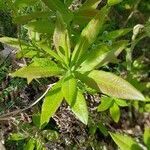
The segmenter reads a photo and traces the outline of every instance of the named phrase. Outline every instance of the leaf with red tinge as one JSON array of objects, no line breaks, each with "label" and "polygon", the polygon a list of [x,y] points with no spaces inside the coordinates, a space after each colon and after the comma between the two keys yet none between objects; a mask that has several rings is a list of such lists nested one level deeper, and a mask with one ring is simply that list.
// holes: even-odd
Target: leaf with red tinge
[{"label": "leaf with red tinge", "polygon": [[115,74],[109,72],[94,70],[88,74],[88,77],[92,79],[93,80],[93,84],[95,84],[98,86],[95,88],[99,88],[99,90],[103,93],[116,98],[128,99],[137,100],[145,100],[144,96],[135,88],[129,83],[120,77],[115,75]]},{"label": "leaf with red tinge", "polygon": [[57,17],[56,24],[53,37],[53,41],[58,54],[63,58],[63,55],[65,55],[64,60],[65,58],[67,62],[69,61],[70,57],[70,43],[69,34],[67,28],[67,26],[63,19],[61,14],[58,11],[57,13]]},{"label": "leaf with red tinge", "polygon": [[82,31],[79,39],[74,49],[72,57],[73,63],[77,63],[76,62],[85,52],[96,39],[99,33],[102,28],[105,21],[105,19],[108,13],[108,9],[107,7],[103,7],[99,12],[88,24]]}]

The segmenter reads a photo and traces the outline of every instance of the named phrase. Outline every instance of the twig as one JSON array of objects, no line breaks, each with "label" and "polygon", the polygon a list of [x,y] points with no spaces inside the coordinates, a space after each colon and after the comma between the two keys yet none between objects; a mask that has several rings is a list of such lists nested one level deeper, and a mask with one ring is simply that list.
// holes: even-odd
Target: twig
[{"label": "twig", "polygon": [[14,111],[11,112],[3,115],[1,116],[0,117],[0,121],[8,120],[11,119],[12,116],[17,115],[17,114],[27,110],[34,106],[35,105],[42,99],[43,99],[43,97],[47,94],[50,89],[55,83],[48,86],[48,87],[41,97],[39,97],[36,101],[32,103],[27,107],[26,108]]}]

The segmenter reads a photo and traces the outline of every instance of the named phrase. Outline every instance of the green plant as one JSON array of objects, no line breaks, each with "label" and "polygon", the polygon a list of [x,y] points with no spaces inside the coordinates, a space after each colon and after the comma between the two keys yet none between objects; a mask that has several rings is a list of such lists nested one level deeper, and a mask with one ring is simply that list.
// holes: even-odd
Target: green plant
[{"label": "green plant", "polygon": [[[26,122],[22,122],[18,120],[15,120],[14,125],[20,128],[17,128],[17,131],[11,133],[8,138],[7,142],[11,145],[11,141],[12,142],[16,141],[14,142],[18,143],[18,144],[17,148],[25,150],[32,150],[36,148],[38,150],[46,150],[46,148],[45,144],[47,140],[51,141],[58,140],[59,136],[58,132],[50,129],[45,129],[41,130],[39,129],[40,125],[39,126],[40,117],[37,113],[36,115],[33,115],[32,120],[33,124],[31,126],[31,124]],[[19,148],[19,143],[21,143],[20,146]]]},{"label": "green plant", "polygon": [[[144,100],[144,96],[130,84],[126,81],[110,72],[106,72],[101,70],[95,70],[108,63],[114,61],[123,49],[128,45],[128,41],[124,40],[115,42],[111,45],[106,44],[108,43],[103,43],[93,48],[90,46],[94,43],[104,24],[110,7],[106,6],[99,11],[96,15],[87,25],[82,31],[77,43],[76,42],[75,48],[71,46],[70,38],[70,34],[68,30],[69,25],[64,22],[63,13],[57,12],[57,16],[56,23],[53,36],[53,41],[56,51],[52,50],[51,49],[47,42],[40,41],[34,38],[31,46],[30,45],[20,40],[11,38],[5,37],[0,38],[1,42],[9,44],[17,48],[21,49],[20,54],[28,50],[29,54],[36,50],[36,55],[31,54],[32,61],[29,65],[22,68],[11,74],[12,77],[20,77],[27,78],[29,84],[33,79],[55,76],[59,78],[59,80],[46,95],[42,106],[41,115],[40,126],[42,127],[49,122],[49,120],[55,113],[64,98],[70,106],[77,118],[81,120],[84,124],[88,124],[88,109],[82,91],[79,87],[84,86],[88,86],[111,97],[117,98],[139,100]],[[117,119],[113,119],[117,122],[118,120],[118,116]]]},{"label": "green plant", "polygon": [[129,105],[123,100],[119,99],[113,99],[110,97],[102,97],[101,99],[101,103],[98,107],[98,111],[101,112],[106,110],[109,109],[110,113],[111,116],[113,120],[114,120],[117,124],[120,118],[120,108],[118,107],[125,107]]},{"label": "green plant", "polygon": [[[139,142],[135,142],[137,141],[133,138],[129,136],[117,133],[115,133],[109,132],[111,136],[114,141],[118,146],[121,150],[142,150],[143,145],[144,147],[143,143],[141,146],[141,141]],[[145,128],[143,136],[143,140],[145,145],[147,149],[148,150],[150,149],[150,128],[146,127]]]}]

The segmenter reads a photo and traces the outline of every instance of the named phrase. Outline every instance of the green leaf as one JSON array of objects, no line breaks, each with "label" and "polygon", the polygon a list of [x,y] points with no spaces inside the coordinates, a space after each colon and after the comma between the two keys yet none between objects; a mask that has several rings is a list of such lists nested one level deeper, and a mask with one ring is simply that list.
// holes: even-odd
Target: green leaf
[{"label": "green leaf", "polygon": [[84,57],[79,60],[82,61],[81,59],[82,59],[86,60],[82,62],[80,66],[82,67],[78,70],[84,72],[89,71],[96,67],[99,63],[103,61],[108,54],[109,52],[110,54],[110,47],[105,44],[104,44],[102,45],[101,45],[97,48],[87,52],[87,53]]},{"label": "green leaf", "polygon": [[65,5],[68,7],[72,4],[73,0],[64,0]]},{"label": "green leaf", "polygon": [[67,75],[66,79],[65,77],[62,83],[62,92],[64,97],[70,106],[73,106],[76,100],[77,94],[77,82],[75,78],[71,75]]},{"label": "green leaf", "polygon": [[150,21],[147,21],[145,25],[145,28],[144,29],[148,37],[150,37]]},{"label": "green leaf", "polygon": [[68,32],[67,27],[60,13],[57,13],[57,17],[56,26],[54,32],[53,38],[54,44],[59,55],[61,56],[65,55],[66,57],[64,58],[68,60],[65,61],[69,62],[70,56],[70,41]]},{"label": "green leaf", "polygon": [[52,61],[48,58],[33,58],[32,60],[32,64],[31,62],[30,66],[42,66],[40,67],[52,66],[57,67],[57,64]]},{"label": "green leaf", "polygon": [[50,66],[46,67],[38,66],[26,66],[28,67],[24,67],[18,70],[11,74],[12,77],[18,77],[27,78],[29,84],[33,79],[37,78],[50,77],[51,77],[51,76],[60,74],[61,72],[59,69],[54,67],[50,68]]},{"label": "green leaf", "polygon": [[75,10],[75,14],[74,19],[75,23],[80,24],[86,23],[92,19],[94,17],[95,17],[96,14],[98,14],[99,10],[96,9],[99,4],[101,1],[99,0],[87,0],[87,2],[86,0],[84,4],[83,2],[83,4],[76,12]]},{"label": "green leaf", "polygon": [[85,61],[81,64],[81,69],[78,69],[83,72],[90,71],[95,68],[98,68],[102,66],[107,64],[108,63],[116,60],[118,55],[122,52],[123,48],[124,50],[128,43],[129,42],[124,40],[122,41],[115,42],[112,46],[109,46],[105,44],[99,46],[99,47],[92,50],[88,52],[87,52],[86,56],[84,56]]},{"label": "green leaf", "polygon": [[14,8],[15,7],[21,8],[34,5],[37,1],[38,0],[15,0],[14,4]]},{"label": "green leaf", "polygon": [[80,91],[77,92],[77,97],[75,101],[73,106],[71,106],[71,108],[73,112],[80,121],[86,125],[87,125],[88,121],[88,111],[85,99],[84,98],[84,97]]},{"label": "green leaf", "polygon": [[43,146],[42,141],[41,139],[36,139],[36,150],[45,150],[47,149]]},{"label": "green leaf", "polygon": [[104,126],[102,122],[99,122],[98,124],[98,128],[100,131],[100,133],[101,131],[104,136],[108,136],[108,131],[106,127]]},{"label": "green leaf", "polygon": [[108,0],[108,5],[110,6],[115,5],[123,1],[124,0]]},{"label": "green leaf", "polygon": [[89,125],[89,134],[91,135],[95,135],[97,128],[97,126],[95,125]]},{"label": "green leaf", "polygon": [[30,45],[26,43],[22,40],[16,38],[8,37],[1,37],[0,40],[0,42],[7,44],[10,46],[11,46],[17,49],[18,50],[16,56],[18,57],[16,58],[21,58],[23,57],[28,58],[32,58],[38,54],[38,51],[34,48],[36,47],[33,47]]},{"label": "green leaf", "polygon": [[79,39],[74,49],[72,59],[74,62],[75,64],[76,62],[90,46],[96,39],[99,33],[100,32],[105,21],[105,17],[107,16],[108,12],[108,8],[104,7],[105,8],[102,8],[99,12],[88,24],[82,31]]},{"label": "green leaf", "polygon": [[146,103],[148,104],[145,104],[144,109],[146,112],[150,112],[150,103]]},{"label": "green leaf", "polygon": [[95,15],[99,13],[99,10],[95,9],[87,8],[89,9],[82,9],[80,10],[79,8],[79,11],[75,12],[74,18],[73,22],[74,20],[74,23],[79,25],[84,26],[93,18],[95,17]]},{"label": "green leaf", "polygon": [[148,150],[150,150],[150,128],[149,127],[145,127],[144,133],[143,137],[145,145],[147,146]]},{"label": "green leaf", "polygon": [[6,37],[2,37],[0,38],[0,42],[1,42],[5,44],[9,44],[8,45],[13,47],[17,49],[18,50],[17,53],[17,58],[25,57],[26,58],[32,58],[37,55],[38,51],[37,53],[37,50],[35,50],[35,47],[33,47],[30,45],[26,43],[22,40],[16,38]]},{"label": "green leaf", "polygon": [[1,42],[5,44],[9,44],[8,45],[18,49],[21,49],[22,47],[22,49],[30,47],[30,45],[29,45],[23,41],[16,38],[6,37],[2,37],[0,38],[0,42]]},{"label": "green leaf", "polygon": [[110,109],[110,114],[113,120],[114,120],[117,124],[120,118],[120,109],[116,103],[112,103],[114,104],[110,107],[109,111]]},{"label": "green leaf", "polygon": [[35,144],[36,144],[34,139],[31,138],[27,143],[24,148],[24,150],[34,150],[35,146]]},{"label": "green leaf", "polygon": [[[88,76],[93,82],[94,86],[98,85],[94,88],[97,88],[98,87],[101,92],[110,96],[117,98],[127,99],[140,100],[145,100],[144,96],[136,89],[129,83],[123,79],[118,76],[117,76],[112,73],[107,72],[103,71],[94,70],[90,72]],[[95,80],[95,84],[94,82]]]},{"label": "green leaf", "polygon": [[36,45],[50,55],[59,61],[63,63],[63,59],[54,51],[51,49],[47,42],[43,41],[38,41],[40,42],[36,42]]},{"label": "green leaf", "polygon": [[115,97],[114,101],[115,99],[115,103],[121,107],[125,107],[128,106],[127,102],[126,101],[121,99],[116,99]]},{"label": "green leaf", "polygon": [[45,33],[52,34],[54,30],[54,24],[51,20],[45,19],[40,19],[42,20],[38,20],[30,22],[24,26],[26,28],[34,32],[43,33]]},{"label": "green leaf", "polygon": [[101,111],[99,112],[107,110],[110,106],[111,108],[111,106],[113,103],[113,99],[109,97],[103,97],[105,96],[101,97],[101,103],[98,107],[98,111]]},{"label": "green leaf", "polygon": [[27,136],[21,133],[11,133],[9,137],[9,140],[16,141],[23,140],[27,138]]},{"label": "green leaf", "polygon": [[98,5],[101,1],[102,0],[86,0],[86,2],[80,7],[79,11],[81,10],[90,9],[88,8],[96,9]]},{"label": "green leaf", "polygon": [[115,133],[109,132],[111,136],[114,141],[119,147],[121,150],[142,150],[142,148],[130,137],[126,135],[122,135],[118,133]]},{"label": "green leaf", "polygon": [[54,11],[57,11],[61,13],[65,22],[68,23],[72,20],[72,14],[69,10],[64,4],[62,4],[64,3],[59,0],[42,0],[42,3],[43,1],[45,5],[50,9]]},{"label": "green leaf", "polygon": [[108,32],[108,33],[101,36],[100,38],[104,40],[115,40],[115,39],[125,35],[131,31],[133,29],[127,28],[123,28],[125,29],[114,30],[116,31]]},{"label": "green leaf", "polygon": [[13,77],[18,77],[27,78],[29,84],[33,79],[37,78],[48,77],[55,75],[58,75],[62,73],[62,70],[59,68],[58,68],[56,64],[48,59],[41,58],[39,59],[34,59],[34,62],[32,63],[28,66],[22,68],[18,70],[11,74],[9,74]]},{"label": "green leaf", "polygon": [[40,126],[40,114],[38,113],[33,115],[32,116],[32,120],[34,125],[39,128]]},{"label": "green leaf", "polygon": [[45,123],[46,125],[49,121],[49,120],[55,113],[59,107],[63,99],[63,94],[62,96],[61,88],[59,83],[57,83],[48,93],[45,97],[44,101],[42,105],[41,117],[40,122],[41,128]]},{"label": "green leaf", "polygon": [[50,141],[53,141],[58,139],[59,137],[59,136],[58,132],[57,132],[53,130],[46,130],[42,131],[42,133],[43,137]]},{"label": "green leaf", "polygon": [[52,13],[48,11],[38,12],[39,11],[35,12],[34,12],[30,14],[20,16],[14,17],[13,21],[15,22],[13,23],[20,24],[25,24],[29,22],[30,21],[37,19],[42,18],[42,19],[47,18],[52,15]]},{"label": "green leaf", "polygon": [[17,52],[16,57],[19,59],[23,57],[24,58],[31,58],[41,55],[39,54],[43,54],[44,53],[39,53],[36,48],[36,51],[34,48],[30,47],[29,48],[25,48],[20,50],[20,51]]}]

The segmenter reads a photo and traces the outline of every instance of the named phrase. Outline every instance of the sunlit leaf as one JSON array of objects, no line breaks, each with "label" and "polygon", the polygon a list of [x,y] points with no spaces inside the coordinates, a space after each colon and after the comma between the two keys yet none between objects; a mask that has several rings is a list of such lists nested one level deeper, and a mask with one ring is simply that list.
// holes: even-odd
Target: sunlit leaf
[{"label": "sunlit leaf", "polygon": [[101,102],[99,106],[98,107],[98,111],[104,111],[108,109],[110,106],[111,108],[111,106],[113,103],[113,99],[109,97],[103,97],[105,96],[101,97]]},{"label": "sunlit leaf", "polygon": [[31,58],[37,55],[38,52],[36,51],[35,47],[32,46],[28,44],[22,40],[16,38],[8,37],[2,37],[0,38],[0,42],[1,42],[10,46],[14,48],[16,48],[17,52],[16,57],[17,55],[17,58],[25,57],[26,58]]},{"label": "sunlit leaf", "polygon": [[144,133],[143,137],[145,145],[147,146],[148,150],[150,149],[150,127],[145,127]]},{"label": "sunlit leaf", "polygon": [[23,41],[16,38],[8,37],[1,37],[0,39],[0,43],[1,42],[5,44],[9,44],[8,45],[18,49],[22,49],[20,48],[24,49],[22,48],[27,48],[31,46],[29,45]]},{"label": "sunlit leaf", "polygon": [[64,96],[64,97],[71,107],[72,106],[73,106],[76,100],[77,94],[77,82],[75,78],[71,75],[67,75],[66,79],[65,77],[62,83],[62,92]]},{"label": "sunlit leaf", "polygon": [[113,120],[114,120],[117,124],[120,118],[120,109],[116,103],[112,103],[114,104],[110,107],[110,114]]},{"label": "sunlit leaf", "polygon": [[100,38],[104,40],[115,40],[115,39],[125,35],[131,31],[133,29],[128,28],[124,28],[124,29],[115,30],[102,35]]},{"label": "sunlit leaf", "polygon": [[54,115],[56,111],[59,107],[63,99],[63,95],[62,94],[60,85],[57,83],[48,93],[45,97],[44,101],[42,105],[41,115],[40,124],[41,126],[48,123],[50,118]]},{"label": "sunlit leaf", "polygon": [[[39,52],[33,48],[31,47],[27,48],[25,48],[20,50],[20,51],[17,52],[16,57],[19,58],[23,58],[21,57],[28,58],[32,58],[36,56],[39,56],[40,54],[40,52]],[[41,54],[43,54],[42,52]]]},{"label": "sunlit leaf", "polygon": [[141,100],[145,100],[144,96],[136,89],[129,83],[121,78],[111,73],[103,71],[102,71],[95,70],[90,73],[89,73],[88,77],[92,79],[96,83],[99,88],[99,90],[103,93],[113,97],[125,99]]},{"label": "sunlit leaf", "polygon": [[34,139],[31,138],[27,143],[24,148],[24,150],[34,150],[35,146],[35,144],[36,144]]},{"label": "sunlit leaf", "polygon": [[63,59],[53,50],[51,48],[48,44],[47,42],[43,41],[38,41],[40,42],[36,42],[36,44],[39,48],[43,50],[50,55],[55,58],[59,61],[63,62]]},{"label": "sunlit leaf", "polygon": [[33,21],[28,23],[28,24],[25,25],[25,29],[26,28],[35,32],[42,33],[47,33],[52,34],[54,30],[54,23],[51,21],[47,19],[43,19],[41,20]]},{"label": "sunlit leaf", "polygon": [[147,112],[150,112],[150,103],[146,103],[148,104],[145,104],[144,110]]},{"label": "sunlit leaf", "polygon": [[79,120],[83,123],[87,125],[88,121],[88,111],[85,99],[84,98],[84,97],[80,91],[78,91],[76,100],[75,100],[74,104],[71,108],[73,112]]},{"label": "sunlit leaf", "polygon": [[81,25],[85,26],[83,25],[85,24],[86,26],[86,22],[87,24],[94,16],[95,18],[96,13],[97,15],[99,11],[100,10],[94,9],[88,8],[90,9],[83,9],[76,12],[75,11],[74,21],[73,19],[74,23]]},{"label": "sunlit leaf", "polygon": [[68,32],[67,27],[60,13],[57,13],[57,19],[55,28],[53,38],[54,44],[58,53],[60,56],[65,55],[67,59],[66,61],[68,62],[70,57],[70,41]]},{"label": "sunlit leaf", "polygon": [[37,1],[38,0],[15,0],[14,4],[14,8],[15,7],[21,8],[34,5]]},{"label": "sunlit leaf", "polygon": [[47,18],[52,15],[52,13],[48,11],[42,11],[44,12],[37,11],[39,12],[34,12],[30,14],[19,16],[14,17],[13,20],[16,24],[25,24],[32,20],[38,19],[39,18],[43,18],[41,19]]},{"label": "sunlit leaf", "polygon": [[81,10],[91,8],[96,9],[98,5],[102,0],[86,0],[84,4],[81,6],[79,10]]},{"label": "sunlit leaf", "polygon": [[115,97],[114,101],[115,99],[115,103],[121,107],[125,107],[128,106],[127,102],[126,101],[121,99],[116,99]]},{"label": "sunlit leaf", "polygon": [[64,3],[59,0],[42,0],[42,3],[43,1],[45,5],[50,9],[54,11],[57,11],[61,13],[63,17],[63,18],[67,24],[68,23],[72,20],[72,14],[69,10],[64,4],[62,4]]},{"label": "sunlit leaf", "polygon": [[11,135],[10,133],[9,140],[16,141],[23,140],[27,138],[28,137],[24,134],[20,133],[12,133]]},{"label": "sunlit leaf", "polygon": [[95,68],[98,68],[104,65],[105,65],[110,62],[116,61],[117,57],[127,45],[128,43],[128,41],[123,41],[125,40],[116,42],[111,46],[109,46],[105,44],[101,45],[98,47],[88,52],[87,53],[84,57],[85,61],[80,65],[81,67],[80,71],[84,72],[89,71]]},{"label": "sunlit leaf", "polygon": [[34,62],[27,66],[23,67],[20,69],[11,74],[12,77],[18,77],[27,78],[29,84],[33,79],[37,78],[48,77],[55,75],[57,75],[61,74],[62,70],[59,68],[58,68],[56,64],[48,59],[41,59],[43,58],[34,60]]},{"label": "sunlit leaf", "polygon": [[75,10],[75,14],[74,21],[79,24],[87,23],[89,21],[97,14],[98,14],[99,10],[96,9],[99,4],[101,1],[99,0],[87,0],[87,2],[86,0],[84,4],[83,2],[83,4],[76,12]]},{"label": "sunlit leaf", "polygon": [[123,1],[124,0],[108,0],[108,5],[113,6],[111,5],[115,5]]},{"label": "sunlit leaf", "polygon": [[41,139],[36,139],[36,150],[46,150],[45,146],[43,145],[45,144],[43,144]]},{"label": "sunlit leaf", "polygon": [[[89,71],[96,67],[101,61],[103,61],[110,51],[110,47],[105,44],[102,45],[97,48],[87,52],[85,56],[82,58],[81,59],[85,59],[85,61],[83,61],[83,64],[82,62],[80,66],[82,67],[78,70],[86,72],[87,71]],[[79,60],[81,61],[83,60]]]},{"label": "sunlit leaf", "polygon": [[122,135],[118,133],[114,133],[110,132],[110,134],[115,143],[116,143],[121,150],[142,150],[142,148],[130,137],[126,135]]},{"label": "sunlit leaf", "polygon": [[103,8],[102,8],[96,16],[90,21],[86,27],[82,30],[81,35],[74,49],[73,54],[72,60],[73,60],[75,64],[76,62],[89,47],[96,39],[97,36],[102,28],[103,25],[105,21],[105,17],[106,17],[108,13],[108,9],[105,7]]}]

